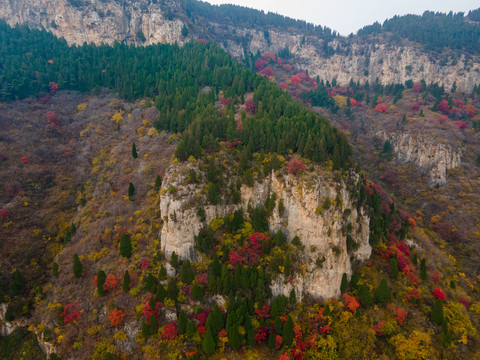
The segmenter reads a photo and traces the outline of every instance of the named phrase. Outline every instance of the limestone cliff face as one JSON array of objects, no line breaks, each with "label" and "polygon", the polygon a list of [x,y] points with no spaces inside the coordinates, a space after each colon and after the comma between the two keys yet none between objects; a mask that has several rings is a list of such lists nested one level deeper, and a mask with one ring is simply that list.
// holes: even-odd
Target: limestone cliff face
[{"label": "limestone cliff face", "polygon": [[[111,44],[115,41],[145,45],[156,43],[181,43],[185,41],[181,35],[182,21],[167,15],[158,4],[151,4],[151,1],[144,0],[108,1],[86,0],[3,0],[0,5],[0,17],[12,26],[18,23],[25,24],[34,28],[45,28],[57,36],[65,38],[69,44],[80,44],[93,42],[97,44]],[[179,5],[177,1],[166,0],[164,10],[168,7],[170,12],[179,12]],[[144,41],[137,35],[141,31],[145,37]]]},{"label": "limestone cliff face", "polygon": [[[296,177],[278,172],[272,174],[261,182],[256,182],[253,188],[241,186],[241,203],[237,205],[204,205],[206,216],[206,222],[202,223],[197,215],[197,204],[205,202],[204,184],[184,184],[186,170],[195,165],[177,165],[171,167],[164,178],[163,189],[172,189],[162,192],[160,204],[164,223],[161,233],[162,249],[168,257],[174,250],[181,258],[194,258],[198,256],[194,248],[194,236],[198,234],[199,230],[213,219],[233,213],[237,209],[242,208],[246,217],[248,205],[254,207],[265,204],[266,197],[276,194],[278,204],[281,198],[285,209],[281,215],[277,205],[269,221],[271,232],[282,230],[289,240],[298,235],[305,249],[302,257],[306,275],[297,277],[292,284],[284,284],[280,279],[271,286],[274,294],[283,293],[288,294],[292,286],[296,286],[298,297],[304,292],[316,297],[327,298],[340,295],[340,285],[343,273],[352,274],[352,259],[363,261],[371,255],[371,248],[368,242],[369,234],[369,218],[361,209],[357,212],[344,183],[337,183],[330,177],[319,172]],[[346,236],[348,230],[359,248],[351,254],[347,253]],[[327,197],[332,200],[337,199],[338,203],[320,214],[319,207]],[[176,194],[171,190],[176,187]]]},{"label": "limestone cliff face", "polygon": [[[310,75],[325,80],[337,79],[338,84],[345,85],[352,79],[361,83],[368,81],[373,84],[377,78],[383,84],[402,83],[410,79],[443,84],[448,90],[455,81],[459,90],[472,90],[474,85],[480,83],[480,60],[476,57],[467,60],[463,55],[457,60],[440,61],[433,56],[426,54],[419,45],[403,41],[391,42],[388,38],[375,40],[375,44],[354,38],[347,52],[343,39],[336,39],[327,45],[335,49],[339,46],[341,53],[327,58],[323,54],[324,41],[315,36],[307,36],[298,30],[269,27],[268,29],[251,27],[247,28],[201,21],[193,23],[178,0],[151,1],[147,0],[3,0],[0,4],[0,18],[6,20],[8,24],[24,23],[34,28],[45,28],[58,36],[63,37],[71,44],[81,44],[90,42],[111,44],[115,41],[145,45],[156,43],[181,43],[201,37],[216,41],[234,56],[241,59],[245,53],[268,52],[276,52],[287,47],[294,56],[291,62],[299,68],[308,69]],[[184,23],[188,26],[189,34],[185,37],[180,33]],[[268,30],[269,38],[265,39],[264,30]],[[139,36],[140,31],[146,39]]]},{"label": "limestone cliff face", "polygon": [[447,181],[446,175],[447,171],[461,165],[461,150],[450,144],[435,142],[431,139],[424,137],[420,134],[402,133],[387,133],[383,131],[379,131],[376,135],[385,140],[389,140],[394,148],[395,156],[398,161],[405,163],[410,162],[412,163],[428,174],[429,186],[445,185]]}]

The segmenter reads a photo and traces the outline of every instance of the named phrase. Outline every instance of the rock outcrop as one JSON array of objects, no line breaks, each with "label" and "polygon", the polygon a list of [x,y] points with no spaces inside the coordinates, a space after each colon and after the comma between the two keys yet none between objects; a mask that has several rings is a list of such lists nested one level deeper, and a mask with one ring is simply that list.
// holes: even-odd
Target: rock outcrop
[{"label": "rock outcrop", "polygon": [[[294,281],[299,295],[303,292],[315,297],[329,298],[340,294],[340,285],[343,274],[352,275],[352,260],[363,261],[371,255],[371,248],[368,242],[369,236],[369,218],[363,210],[355,207],[345,183],[335,181],[330,173],[326,174],[319,171],[295,177],[281,172],[272,173],[261,182],[255,182],[254,188],[242,185],[240,205],[203,205],[207,221],[201,222],[197,214],[198,204],[205,202],[204,188],[205,184],[185,184],[186,171],[196,165],[186,165],[176,164],[171,167],[164,178],[163,189],[160,202],[161,212],[164,222],[161,232],[162,249],[168,257],[173,251],[181,257],[193,259],[199,256],[194,248],[194,236],[213,219],[233,213],[237,209],[242,208],[246,217],[248,207],[253,208],[265,204],[267,197],[276,195],[276,206],[269,220],[270,229],[273,233],[281,229],[289,240],[298,235],[304,247],[303,262],[305,267],[303,278],[299,277]],[[284,286],[280,283],[272,284],[273,293],[289,293],[291,285]],[[348,252],[346,238],[348,232],[358,246],[357,250]],[[323,209],[322,205],[328,197],[333,204],[327,209]],[[284,210],[280,213],[278,204],[282,201]]]},{"label": "rock outcrop", "polygon": [[[18,23],[26,24],[33,28],[43,28],[60,37],[64,37],[70,44],[81,44],[88,42],[111,44],[116,41],[129,44],[146,45],[157,43],[177,43],[182,44],[192,39],[203,38],[216,41],[234,56],[242,59],[245,53],[268,52],[275,53],[287,47],[294,56],[293,65],[308,70],[311,76],[330,81],[335,77],[339,85],[347,85],[350,80],[373,83],[378,79],[382,84],[403,83],[410,79],[442,84],[448,89],[456,82],[457,88],[463,91],[471,91],[475,84],[480,83],[480,61],[475,57],[468,59],[463,55],[459,58],[455,56],[441,60],[436,56],[428,55],[419,45],[403,40],[396,40],[394,44],[387,38],[377,38],[374,43],[370,43],[355,36],[347,47],[343,37],[335,39],[327,45],[333,49],[340,49],[333,56],[325,57],[324,50],[325,46],[324,41],[317,36],[294,29],[288,29],[268,26],[268,40],[263,28],[253,26],[249,28],[215,23],[202,20],[194,22],[187,14],[181,2],[177,0],[167,0],[155,2],[144,0],[115,0],[105,1],[83,0],[5,0],[0,3],[0,17],[12,26]],[[189,35],[182,34],[182,28],[184,24],[188,27]]]},{"label": "rock outcrop", "polygon": [[379,131],[376,135],[384,140],[389,140],[393,147],[396,159],[400,162],[405,163],[412,163],[428,175],[429,186],[438,186],[447,184],[447,171],[461,165],[461,150],[450,144],[439,142],[434,143],[432,139],[425,137],[420,134],[402,133],[387,133],[383,131]]}]

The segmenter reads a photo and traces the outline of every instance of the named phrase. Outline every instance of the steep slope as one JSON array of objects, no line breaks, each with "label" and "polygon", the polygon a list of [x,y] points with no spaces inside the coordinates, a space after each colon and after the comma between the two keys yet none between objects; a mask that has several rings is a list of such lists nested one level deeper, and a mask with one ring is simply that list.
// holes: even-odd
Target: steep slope
[{"label": "steep slope", "polygon": [[184,43],[188,40],[202,38],[215,41],[238,59],[248,62],[251,53],[266,52],[279,53],[287,48],[295,57],[295,62],[299,67],[309,69],[311,76],[318,76],[325,81],[337,78],[340,85],[346,85],[350,80],[373,83],[378,79],[382,84],[402,83],[410,79],[418,81],[423,78],[429,83],[441,83],[450,88],[455,81],[459,90],[468,91],[480,82],[478,54],[478,45],[473,46],[472,52],[458,54],[457,49],[476,41],[475,30],[478,34],[478,24],[465,21],[461,14],[445,19],[438,15],[441,20],[435,22],[436,16],[426,14],[433,25],[451,26],[454,32],[463,40],[452,47],[452,38],[438,39],[411,37],[410,33],[425,34],[435,32],[419,26],[427,21],[409,23],[400,18],[401,30],[395,31],[395,18],[383,27],[364,28],[358,37],[341,38],[327,28],[318,27],[270,13],[261,12],[236,6],[215,6],[193,0],[183,1],[170,0],[161,2],[141,0],[95,2],[91,0],[20,0],[4,2],[0,8],[0,18],[12,25],[19,23],[35,28],[44,28],[56,35],[63,37],[71,44],[124,42],[145,45],[156,43]]}]

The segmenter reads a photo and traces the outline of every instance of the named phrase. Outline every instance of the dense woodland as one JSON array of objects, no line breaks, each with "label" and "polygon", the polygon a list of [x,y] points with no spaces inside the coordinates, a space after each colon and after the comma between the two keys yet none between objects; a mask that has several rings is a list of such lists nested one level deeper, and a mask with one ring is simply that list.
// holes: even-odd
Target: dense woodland
[{"label": "dense woodland", "polygon": [[[445,49],[460,50],[472,54],[478,54],[480,51],[480,23],[467,21],[463,13],[454,13],[450,12],[449,14],[426,11],[422,16],[414,15],[396,16],[385,21],[382,25],[377,22],[358,31],[358,36],[365,36],[370,34],[391,33],[395,35],[424,45],[427,50],[441,52]],[[469,17],[470,20],[476,21],[478,10],[470,12]]]}]

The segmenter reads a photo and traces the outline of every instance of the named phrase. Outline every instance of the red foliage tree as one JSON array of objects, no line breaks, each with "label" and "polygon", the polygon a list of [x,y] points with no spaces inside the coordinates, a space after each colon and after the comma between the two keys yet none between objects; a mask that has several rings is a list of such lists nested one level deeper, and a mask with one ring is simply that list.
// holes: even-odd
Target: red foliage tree
[{"label": "red foliage tree", "polygon": [[375,330],[376,334],[376,336],[383,336],[382,327],[387,323],[384,321],[379,321],[378,323],[374,324],[371,325],[371,328]]},{"label": "red foliage tree", "polygon": [[279,335],[276,335],[275,338],[275,348],[278,350],[282,345],[283,341],[283,337]]},{"label": "red foliage tree", "polygon": [[453,121],[452,123],[458,126],[459,129],[462,130],[467,128],[467,124],[465,122],[461,121]]},{"label": "red foliage tree", "polygon": [[469,117],[471,118],[475,116],[477,111],[471,104],[468,108],[467,112]]},{"label": "red foliage tree", "polygon": [[63,319],[64,322],[67,323],[73,322],[79,319],[81,315],[82,310],[79,305],[77,301],[67,304],[64,308],[64,310],[60,315]]},{"label": "red foliage tree", "polygon": [[245,102],[245,107],[248,112],[252,114],[255,114],[257,109],[257,105],[255,103],[252,99],[250,99]]},{"label": "red foliage tree", "polygon": [[0,212],[0,218],[3,219],[7,218],[9,213],[9,211],[5,209],[1,209]]},{"label": "red foliage tree", "polygon": [[140,265],[142,270],[147,269],[149,267],[150,263],[150,259],[146,258],[142,260]]},{"label": "red foliage tree", "polygon": [[257,59],[255,63],[255,67],[256,71],[261,71],[265,67],[266,63],[267,62],[260,58],[258,59]]},{"label": "red foliage tree", "polygon": [[197,39],[197,42],[203,42],[201,43],[206,44],[206,40],[201,38]]},{"label": "red foliage tree", "polygon": [[299,76],[295,75],[294,74],[291,78],[291,82],[296,85],[300,84],[301,82],[301,78]]},{"label": "red foliage tree", "polygon": [[423,84],[419,82],[415,82],[417,83],[414,83],[413,88],[412,88],[415,93],[417,93],[421,92],[423,88]]},{"label": "red foliage tree", "polygon": [[116,277],[112,274],[108,274],[106,278],[103,286],[103,290],[108,291],[109,291],[115,288],[118,284]]},{"label": "red foliage tree", "polygon": [[50,92],[53,96],[59,88],[59,85],[57,83],[53,82],[49,82],[49,86]]},{"label": "red foliage tree", "polygon": [[287,170],[289,174],[296,175],[300,172],[306,169],[300,160],[297,160],[296,157],[292,157],[288,163],[287,166]]},{"label": "red foliage tree", "polygon": [[289,64],[285,64],[282,66],[284,70],[288,71],[292,70],[292,66]]},{"label": "red foliage tree", "polygon": [[5,189],[6,194],[11,196],[15,196],[22,191],[22,187],[20,183],[18,182],[15,182],[8,184]]},{"label": "red foliage tree", "polygon": [[22,156],[21,160],[22,158],[22,163],[27,163],[28,161],[27,157],[23,156]]},{"label": "red foliage tree", "polygon": [[274,72],[272,68],[270,67],[266,67],[262,70],[262,74],[264,74],[268,76],[269,77],[274,75]]},{"label": "red foliage tree", "polygon": [[375,110],[377,112],[383,113],[387,111],[388,109],[387,105],[383,103],[379,103],[381,104],[376,105]]},{"label": "red foliage tree", "polygon": [[353,314],[357,310],[360,305],[358,301],[355,297],[351,296],[347,293],[346,292],[343,296],[345,308],[352,312]]},{"label": "red foliage tree", "polygon": [[60,126],[60,119],[59,115],[55,112],[53,111],[49,111],[46,115],[46,119],[47,123],[46,128],[51,131],[56,130],[58,130]]},{"label": "red foliage tree", "polygon": [[165,326],[161,335],[163,339],[168,340],[173,340],[177,337],[178,331],[175,320],[165,325]]},{"label": "red foliage tree", "polygon": [[397,322],[399,326],[402,326],[408,314],[408,312],[402,308],[401,307],[397,307],[395,311],[395,315],[394,317]]},{"label": "red foliage tree", "polygon": [[435,297],[443,301],[444,300],[446,299],[446,296],[444,292],[439,288],[435,288],[432,292]]},{"label": "red foliage tree", "polygon": [[108,317],[110,321],[110,323],[112,327],[116,327],[119,326],[122,322],[125,316],[124,312],[121,310],[116,308],[114,309],[108,313]]},{"label": "red foliage tree", "polygon": [[449,110],[449,104],[447,100],[443,100],[443,101],[439,103],[436,107],[437,111],[439,111],[443,114],[445,115],[448,114]]},{"label": "red foliage tree", "polygon": [[416,103],[414,103],[410,106],[410,110],[413,111],[418,111],[420,107],[420,105],[419,104],[415,102]]}]

